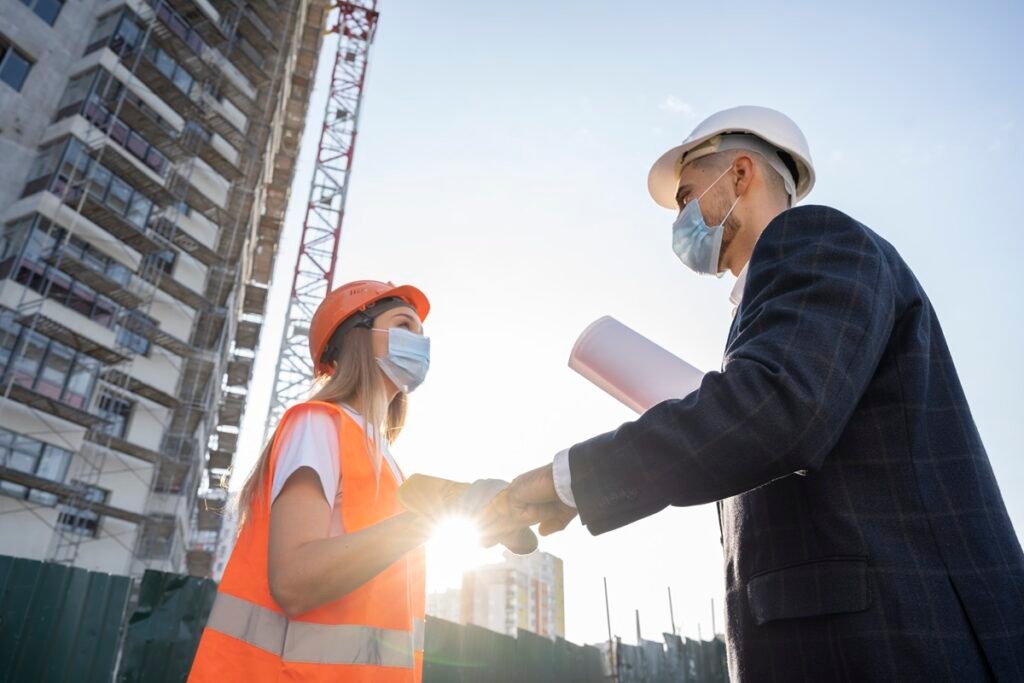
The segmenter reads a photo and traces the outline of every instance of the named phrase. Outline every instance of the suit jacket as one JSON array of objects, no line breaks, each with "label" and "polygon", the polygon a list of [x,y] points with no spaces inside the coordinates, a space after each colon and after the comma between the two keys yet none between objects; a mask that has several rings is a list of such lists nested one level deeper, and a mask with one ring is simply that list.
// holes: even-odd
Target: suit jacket
[{"label": "suit jacket", "polygon": [[695,393],[656,405],[637,420],[570,449],[571,485],[582,521],[594,535],[620,527],[670,506],[719,502],[725,565],[730,674],[737,681],[999,680],[1024,682],[1024,558],[934,311],[924,291],[895,249],[871,230],[833,208],[810,206],[787,210],[769,224],[753,251],[743,298],[729,336],[722,371],[709,373]]}]

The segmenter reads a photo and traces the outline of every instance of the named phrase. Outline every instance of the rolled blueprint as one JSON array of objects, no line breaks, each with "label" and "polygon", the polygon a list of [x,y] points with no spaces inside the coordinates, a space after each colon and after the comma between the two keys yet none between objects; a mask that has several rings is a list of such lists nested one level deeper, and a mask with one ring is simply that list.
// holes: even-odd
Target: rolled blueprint
[{"label": "rolled blueprint", "polygon": [[570,355],[569,366],[595,385],[639,414],[667,399],[684,397],[698,388],[704,373],[610,316],[604,316],[588,326],[577,340]]}]

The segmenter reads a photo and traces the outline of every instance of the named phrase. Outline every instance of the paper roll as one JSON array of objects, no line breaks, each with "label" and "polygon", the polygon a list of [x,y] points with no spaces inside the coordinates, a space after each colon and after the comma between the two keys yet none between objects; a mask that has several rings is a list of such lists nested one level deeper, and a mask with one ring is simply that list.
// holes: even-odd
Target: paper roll
[{"label": "paper roll", "polygon": [[684,397],[698,388],[704,373],[610,316],[604,316],[585,329],[573,347],[568,366],[595,385],[639,414],[667,399]]}]

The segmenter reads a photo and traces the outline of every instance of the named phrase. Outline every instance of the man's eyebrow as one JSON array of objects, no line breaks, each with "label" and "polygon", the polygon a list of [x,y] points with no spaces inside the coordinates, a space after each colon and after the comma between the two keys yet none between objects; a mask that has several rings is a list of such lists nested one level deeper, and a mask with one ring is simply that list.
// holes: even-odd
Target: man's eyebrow
[{"label": "man's eyebrow", "polygon": [[684,196],[689,193],[691,189],[691,185],[687,184],[688,185],[683,185],[678,188],[675,197],[678,203],[682,198]]}]

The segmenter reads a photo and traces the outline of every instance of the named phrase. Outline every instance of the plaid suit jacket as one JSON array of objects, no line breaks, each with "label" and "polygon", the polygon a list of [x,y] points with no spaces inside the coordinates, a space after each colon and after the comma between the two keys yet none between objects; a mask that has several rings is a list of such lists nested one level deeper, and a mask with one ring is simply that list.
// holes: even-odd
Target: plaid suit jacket
[{"label": "plaid suit jacket", "polygon": [[833,208],[810,206],[787,210],[768,225],[752,254],[744,296],[729,336],[722,371],[709,373],[696,393],[655,406],[637,420],[571,448],[569,457],[572,487],[582,522],[596,535],[673,506],[719,501],[725,564],[730,675],[737,681],[1024,680],[1024,559],[934,311],[924,291],[895,249],[872,231]]}]

